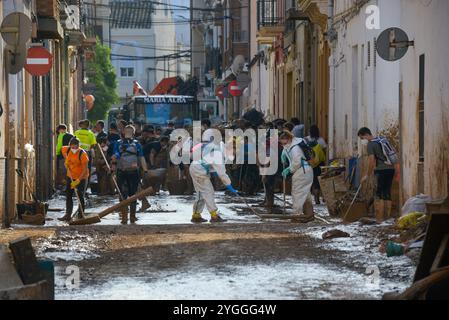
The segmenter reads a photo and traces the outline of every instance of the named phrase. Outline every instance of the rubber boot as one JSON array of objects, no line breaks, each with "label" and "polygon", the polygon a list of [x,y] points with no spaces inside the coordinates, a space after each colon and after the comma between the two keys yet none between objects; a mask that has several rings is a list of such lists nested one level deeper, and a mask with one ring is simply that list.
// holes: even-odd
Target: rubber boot
[{"label": "rubber boot", "polygon": [[138,221],[138,218],[136,216],[136,203],[132,203],[134,204],[131,204],[130,209],[130,223],[133,224],[137,221]]},{"label": "rubber boot", "polygon": [[191,220],[192,223],[202,223],[207,222],[207,220],[203,218],[202,219],[201,213],[194,212],[196,213],[193,213]]},{"label": "rubber boot", "polygon": [[385,219],[387,219],[391,218],[392,202],[391,200],[384,200],[384,209]]},{"label": "rubber boot", "polygon": [[315,202],[318,206],[320,203],[320,190],[318,189],[314,189],[313,188],[312,193],[314,197]]},{"label": "rubber boot", "polygon": [[217,211],[213,211],[209,214],[211,214],[211,217],[210,222],[213,223],[217,223],[226,222],[227,220],[222,218],[220,215],[218,215]]},{"label": "rubber boot", "polygon": [[77,215],[78,219],[83,219],[84,217],[80,209],[77,210]]},{"label": "rubber boot", "polygon": [[123,209],[122,208],[120,214],[121,220],[121,224],[126,225],[128,222],[128,209],[127,207]]},{"label": "rubber boot", "polygon": [[312,200],[306,200],[303,206],[303,209],[305,217],[309,218],[314,217],[314,214],[313,205],[311,201]]},{"label": "rubber boot", "polygon": [[297,218],[292,219],[292,222],[307,223],[313,220],[314,220],[314,216],[313,205],[311,201],[312,200],[306,200],[303,206],[303,212],[304,214]]},{"label": "rubber boot", "polygon": [[62,217],[58,218],[59,221],[70,221],[71,219],[72,213],[71,209],[70,211],[66,211],[65,215]]},{"label": "rubber boot", "polygon": [[374,205],[376,222],[380,224],[381,223],[384,221],[385,217],[384,200],[380,199],[376,199],[374,202]]}]

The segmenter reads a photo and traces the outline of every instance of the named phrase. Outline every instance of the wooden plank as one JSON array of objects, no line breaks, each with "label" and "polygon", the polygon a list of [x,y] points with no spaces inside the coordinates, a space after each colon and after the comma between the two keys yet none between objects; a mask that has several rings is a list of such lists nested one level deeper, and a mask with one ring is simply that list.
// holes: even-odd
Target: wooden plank
[{"label": "wooden plank", "polygon": [[23,285],[23,283],[18,274],[17,271],[12,263],[11,259],[6,246],[0,244],[0,290],[8,289],[15,287],[19,287]]},{"label": "wooden plank", "polygon": [[259,214],[259,217],[263,219],[276,219],[285,220],[299,218],[303,216],[304,215],[296,214]]},{"label": "wooden plank", "polygon": [[128,198],[125,200],[115,205],[104,210],[97,215],[101,218],[102,218],[107,215],[113,213],[118,210],[124,207],[129,205],[133,202],[143,197],[145,197],[153,192],[153,189],[154,188],[150,187],[145,189],[133,196]]},{"label": "wooden plank", "polygon": [[435,272],[439,269],[444,258],[448,253],[449,234],[445,234],[441,242],[434,260],[431,268],[430,273],[434,273]]},{"label": "wooden plank", "polygon": [[26,237],[10,242],[9,246],[12,253],[17,270],[22,280],[25,285],[30,284],[36,283],[44,279],[33,249],[30,238]]},{"label": "wooden plank", "polygon": [[47,290],[48,283],[44,280],[28,285],[12,288],[5,290],[0,290],[0,300],[47,300],[50,298],[47,296],[48,288]]},{"label": "wooden plank", "polygon": [[441,213],[437,214],[430,214],[430,221],[427,228],[425,241],[422,249],[420,259],[416,271],[414,278],[415,282],[428,277],[440,245],[442,240],[445,235],[449,233],[449,213]]}]

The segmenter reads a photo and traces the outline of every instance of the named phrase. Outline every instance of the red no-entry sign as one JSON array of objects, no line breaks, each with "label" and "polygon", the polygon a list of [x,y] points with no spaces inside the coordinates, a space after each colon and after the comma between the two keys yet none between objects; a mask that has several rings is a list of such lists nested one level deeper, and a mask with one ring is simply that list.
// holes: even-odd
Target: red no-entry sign
[{"label": "red no-entry sign", "polygon": [[236,80],[229,82],[228,88],[229,92],[232,96],[237,97],[242,95],[242,91],[238,85]]},{"label": "red no-entry sign", "polygon": [[44,47],[31,47],[28,51],[24,68],[32,75],[35,76],[42,76],[47,74],[50,70],[52,66],[53,58],[52,54]]}]

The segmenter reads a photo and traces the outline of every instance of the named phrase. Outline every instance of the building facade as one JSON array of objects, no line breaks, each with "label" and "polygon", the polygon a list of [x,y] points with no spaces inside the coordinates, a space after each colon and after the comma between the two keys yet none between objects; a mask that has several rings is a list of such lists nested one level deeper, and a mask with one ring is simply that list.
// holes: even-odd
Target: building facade
[{"label": "building facade", "polygon": [[[3,112],[0,118],[1,145],[0,150],[0,214],[4,227],[15,217],[17,203],[31,199],[30,193],[26,190],[24,181],[17,176],[16,169],[20,169],[27,177],[33,191],[39,200],[45,201],[53,194],[55,185],[55,144],[56,140],[55,129],[58,124],[63,123],[72,124],[82,118],[84,113],[82,106],[83,64],[85,52],[91,47],[85,40],[84,28],[79,14],[72,15],[67,6],[73,6],[77,12],[82,12],[82,2],[74,0],[63,3],[56,1],[26,0],[18,1],[0,1],[0,21],[12,13],[20,12],[26,15],[32,22],[32,36],[22,48],[14,49],[0,38],[0,62],[2,66],[0,73],[0,102]],[[33,76],[22,68],[12,69],[10,52],[16,50],[25,57],[28,48],[34,46],[43,46],[53,55],[53,66],[46,76]],[[68,22],[69,15],[72,19]]]}]

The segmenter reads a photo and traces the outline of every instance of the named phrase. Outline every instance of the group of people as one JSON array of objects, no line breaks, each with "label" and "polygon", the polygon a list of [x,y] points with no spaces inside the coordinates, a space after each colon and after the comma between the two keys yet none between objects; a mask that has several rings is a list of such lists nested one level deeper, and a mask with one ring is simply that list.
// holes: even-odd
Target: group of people
[{"label": "group of people", "polygon": [[[56,155],[58,160],[58,170],[63,177],[60,181],[66,193],[66,213],[60,220],[68,221],[72,218],[73,210],[72,196],[75,192],[79,201],[78,217],[84,212],[86,191],[94,168],[98,184],[97,193],[101,195],[118,194],[122,200],[134,195],[148,176],[148,170],[176,168],[180,172],[179,179],[189,180],[190,187],[196,192],[197,198],[194,204],[191,221],[195,223],[205,222],[202,213],[206,207],[210,215],[210,222],[222,222],[226,221],[218,212],[218,208],[215,202],[215,191],[219,185],[229,194],[237,196],[244,194],[255,194],[263,188],[265,195],[263,206],[274,211],[276,192],[287,192],[286,185],[290,186],[294,213],[301,214],[299,221],[308,222],[314,218],[312,195],[316,204],[320,203],[321,193],[319,179],[321,168],[327,163],[326,155],[327,145],[316,125],[310,126],[307,136],[304,131],[305,127],[295,117],[289,121],[278,119],[271,122],[261,121],[257,122],[244,118],[233,121],[224,128],[235,129],[268,129],[268,133],[276,128],[278,133],[278,170],[269,174],[263,173],[267,164],[251,164],[247,162],[248,141],[244,139],[245,162],[241,164],[221,162],[215,159],[226,159],[226,151],[222,141],[216,141],[211,130],[211,122],[207,119],[202,120],[202,140],[196,143],[191,139],[187,142],[190,152],[201,147],[202,157],[187,164],[174,165],[170,159],[170,152],[172,148],[186,147],[186,142],[171,142],[170,135],[175,128],[173,123],[168,123],[166,128],[127,122],[123,120],[110,124],[106,133],[104,121],[97,121],[92,129],[89,120],[82,120],[73,135],[67,132],[67,125],[61,124],[58,128]],[[381,148],[367,128],[362,128],[358,135],[363,139],[369,140],[368,151],[372,158],[371,173],[378,176],[377,200],[375,204],[378,220],[391,215],[391,184],[395,169],[390,165],[385,165]],[[121,211],[121,223],[133,223],[137,221],[136,212],[137,202],[133,202],[128,209]],[[267,134],[267,147],[272,142],[271,135]],[[160,184],[164,188],[165,182]]]},{"label": "group of people", "polygon": [[[121,201],[136,194],[142,178],[148,172],[149,168],[159,168],[167,165],[169,135],[174,128],[174,124],[170,122],[164,132],[161,128],[148,125],[142,126],[138,123],[128,123],[123,120],[110,124],[108,133],[105,129],[104,121],[99,121],[91,128],[90,120],[81,120],[78,124],[78,129],[73,134],[69,133],[66,125],[62,124],[57,127],[57,142],[56,151],[58,178],[58,188],[64,189],[66,194],[66,214],[59,220],[64,221],[71,220],[73,213],[73,196],[75,192],[79,203],[77,216],[81,218],[85,208],[85,202],[86,192],[89,185],[93,188],[90,177],[95,174],[97,178],[96,191],[99,195],[119,194]],[[136,211],[137,203],[133,202],[128,209],[121,212],[121,223],[126,224],[128,220],[132,223],[137,222]],[[165,162],[160,160],[165,158]]]}]

